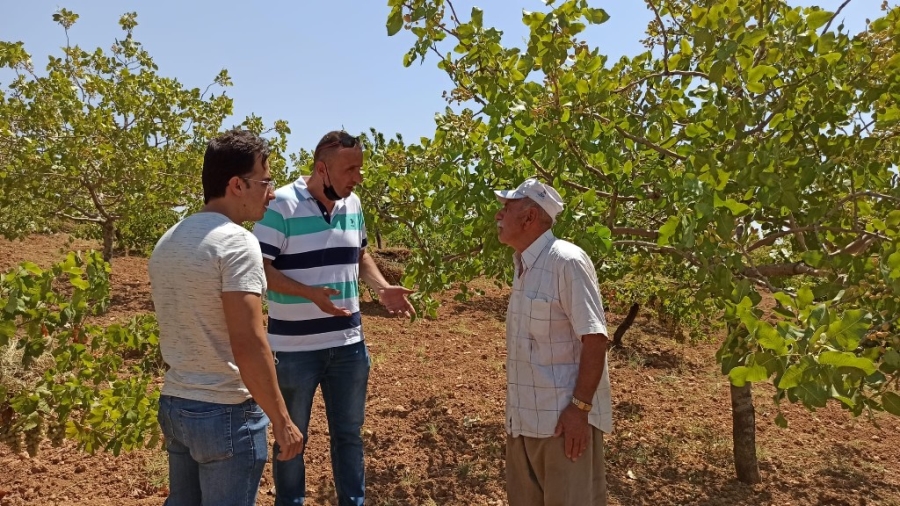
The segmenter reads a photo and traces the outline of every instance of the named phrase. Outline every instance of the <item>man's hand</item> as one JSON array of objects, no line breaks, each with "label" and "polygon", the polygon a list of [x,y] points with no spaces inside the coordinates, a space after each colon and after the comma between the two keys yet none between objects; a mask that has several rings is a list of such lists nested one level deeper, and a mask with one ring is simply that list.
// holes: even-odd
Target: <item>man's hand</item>
[{"label": "man's hand", "polygon": [[304,440],[302,434],[293,422],[288,421],[288,423],[277,426],[273,423],[273,431],[276,442],[279,447],[278,460],[285,461],[292,459],[301,453],[304,447]]},{"label": "man's hand", "polygon": [[330,297],[341,293],[339,290],[328,287],[309,287],[310,293],[308,298],[322,311],[333,316],[350,316],[351,312],[346,307],[338,307],[331,301]]},{"label": "man's hand", "polygon": [[566,457],[570,459],[574,462],[583,454],[587,447],[590,428],[588,421],[588,413],[579,409],[575,406],[570,404],[565,408],[561,414],[555,429],[554,437],[559,437],[561,434],[564,438],[564,446]]},{"label": "man's hand", "polygon": [[406,296],[416,292],[404,287],[391,285],[377,290],[380,301],[390,314],[395,315],[402,315],[408,318],[415,314],[415,310],[409,301]]}]

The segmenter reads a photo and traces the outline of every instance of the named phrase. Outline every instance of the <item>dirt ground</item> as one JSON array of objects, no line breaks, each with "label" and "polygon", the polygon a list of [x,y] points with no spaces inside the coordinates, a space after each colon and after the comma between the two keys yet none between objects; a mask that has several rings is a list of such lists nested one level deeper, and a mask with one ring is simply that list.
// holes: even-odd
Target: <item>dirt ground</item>
[{"label": "dirt ground", "polygon": [[[854,419],[835,404],[810,414],[801,406],[785,406],[789,429],[775,427],[771,387],[756,385],[757,439],[763,484],[746,486],[734,480],[728,380],[719,373],[714,357],[718,336],[694,345],[667,340],[656,321],[642,314],[625,337],[625,346],[610,354],[615,430],[606,440],[610,505],[793,505],[900,506],[900,418],[882,414]],[[411,322],[390,318],[373,302],[363,302],[364,328],[373,363],[364,431],[369,505],[504,505],[504,319],[507,291],[484,281],[485,296],[466,303],[454,302],[448,293],[437,320]],[[116,457],[109,454],[83,455],[70,447],[52,448],[45,443],[35,459],[0,446],[0,505],[105,505],[128,506],[161,504],[166,494],[166,457],[159,449],[136,451]],[[117,318],[151,310],[145,258],[121,257],[113,259],[113,316]],[[320,397],[315,407],[307,450],[310,505],[335,504],[323,408]],[[25,259],[47,266],[69,248],[88,248],[92,244],[60,235],[35,237],[23,242],[0,242],[0,267],[3,271]],[[258,505],[273,505],[271,468],[263,476]],[[624,315],[608,314],[613,329]]]}]

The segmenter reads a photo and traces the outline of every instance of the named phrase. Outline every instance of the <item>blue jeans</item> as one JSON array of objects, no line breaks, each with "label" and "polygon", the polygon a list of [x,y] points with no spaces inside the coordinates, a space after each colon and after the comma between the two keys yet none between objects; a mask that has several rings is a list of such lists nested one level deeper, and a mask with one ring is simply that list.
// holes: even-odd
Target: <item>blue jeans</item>
[{"label": "blue jeans", "polygon": [[[350,345],[308,352],[276,352],[275,360],[279,386],[292,419],[304,436],[304,440],[308,445],[308,430],[313,399],[317,387],[321,385],[330,435],[330,449],[334,481],[339,506],[363,505],[365,494],[363,444],[361,436],[370,363],[369,353],[363,341]],[[304,454],[287,461],[273,460],[273,471],[276,493],[275,506],[304,504],[306,494]],[[280,452],[277,443],[274,448],[275,457]]]},{"label": "blue jeans", "polygon": [[260,481],[268,455],[267,438],[268,417],[252,399],[240,404],[218,404],[161,395],[158,416],[169,457],[169,495],[164,506],[232,505],[237,506],[255,506]]}]

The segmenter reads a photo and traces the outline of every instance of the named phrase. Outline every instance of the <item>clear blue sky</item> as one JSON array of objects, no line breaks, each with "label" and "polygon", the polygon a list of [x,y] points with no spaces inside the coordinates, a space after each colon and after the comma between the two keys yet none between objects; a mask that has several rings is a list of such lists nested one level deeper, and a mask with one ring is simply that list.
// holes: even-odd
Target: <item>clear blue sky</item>
[{"label": "clear blue sky", "polygon": [[[440,94],[450,83],[433,59],[404,69],[401,59],[414,39],[406,30],[388,38],[384,24],[389,11],[386,0],[329,1],[319,2],[272,0],[249,2],[198,0],[52,0],[0,0],[0,40],[23,41],[37,68],[44,68],[48,54],[59,55],[65,40],[63,29],[51,20],[57,8],[68,8],[81,16],[71,31],[72,42],[86,49],[107,48],[122,34],[117,22],[123,12],[137,11],[139,25],[134,33],[156,61],[162,75],[177,78],[187,86],[205,88],[222,68],[227,68],[235,84],[226,91],[235,101],[235,117],[228,122],[234,124],[254,112],[270,125],[276,118],[290,123],[289,152],[312,147],[326,131],[343,127],[354,134],[373,127],[389,136],[400,132],[408,142],[434,133],[434,114],[446,106]],[[633,55],[643,50],[639,43],[651,15],[642,0],[595,0],[592,5],[606,9],[612,18],[604,25],[591,27],[586,37],[613,60],[624,54]],[[545,10],[541,0],[496,0],[480,3],[469,0],[458,0],[454,2],[461,17],[467,18],[473,4],[484,8],[484,24],[504,30],[506,44],[521,45],[527,30],[521,22],[521,10]],[[840,13],[851,33],[863,30],[866,18],[878,18],[880,0],[854,0]],[[794,3],[837,9],[841,0],[801,0]],[[8,85],[7,77],[0,73],[0,84]]]}]

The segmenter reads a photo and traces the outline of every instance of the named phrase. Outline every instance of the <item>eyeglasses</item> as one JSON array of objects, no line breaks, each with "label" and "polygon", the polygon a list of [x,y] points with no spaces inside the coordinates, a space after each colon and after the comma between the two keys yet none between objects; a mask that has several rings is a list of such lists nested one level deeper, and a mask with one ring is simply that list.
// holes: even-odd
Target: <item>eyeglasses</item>
[{"label": "eyeglasses", "polygon": [[273,180],[258,180],[245,177],[240,178],[246,181],[251,181],[261,183],[265,185],[270,189],[274,190],[276,187],[276,182]]},{"label": "eyeglasses", "polygon": [[357,146],[361,146],[360,138],[352,136],[346,132],[340,132],[339,137],[335,139],[324,143],[316,147],[313,157],[317,157],[319,152],[325,149],[331,148],[339,145],[344,148],[352,148]]}]

